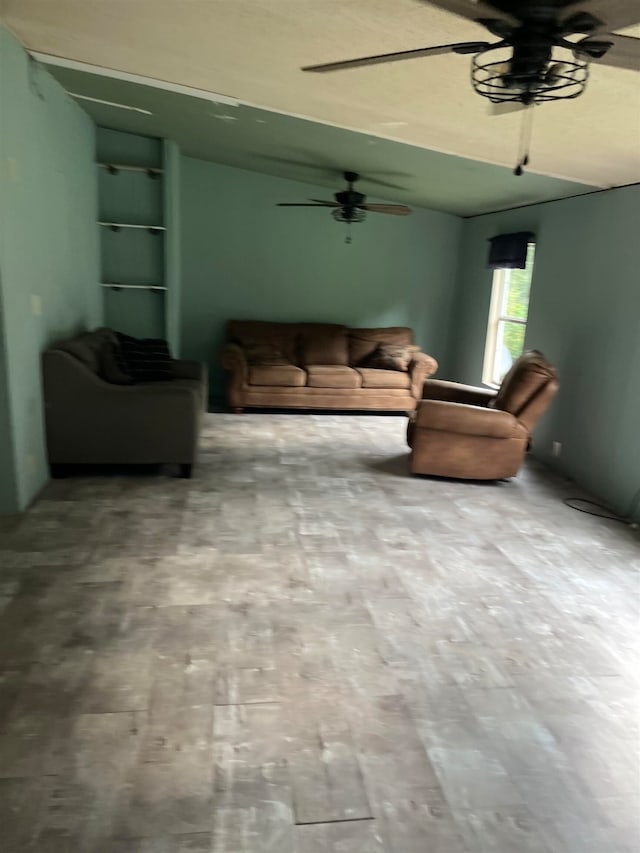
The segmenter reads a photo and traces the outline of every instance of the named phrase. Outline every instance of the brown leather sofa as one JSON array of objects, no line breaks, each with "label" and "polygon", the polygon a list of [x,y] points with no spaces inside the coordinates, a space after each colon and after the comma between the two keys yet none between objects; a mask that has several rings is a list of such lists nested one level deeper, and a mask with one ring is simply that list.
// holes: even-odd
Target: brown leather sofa
[{"label": "brown leather sofa", "polygon": [[171,378],[167,380],[124,385],[107,381],[100,375],[104,355],[113,334],[110,329],[99,329],[53,346],[42,354],[44,406],[48,455],[53,477],[61,475],[67,465],[92,464],[146,464],[169,463],[179,465],[181,476],[189,477],[195,458],[201,422],[208,403],[208,385],[205,367],[197,362],[171,360],[169,369]]},{"label": "brown leather sofa", "polygon": [[[437,370],[437,362],[414,345],[412,329],[404,327],[350,329],[341,325],[306,323],[277,323],[253,321],[229,321],[227,328],[227,342],[222,353],[222,364],[230,373],[227,389],[228,402],[233,411],[240,412],[246,407],[359,410],[413,411],[421,396],[424,380]],[[386,361],[383,355],[395,352],[400,357]],[[386,364],[393,369],[371,365]]]},{"label": "brown leather sofa", "polygon": [[513,365],[505,377],[498,391],[431,379],[424,384],[424,395],[409,423],[407,436],[411,451],[411,473],[479,480],[508,478],[517,474],[530,443],[531,433],[536,423],[548,406],[559,387],[555,370],[539,351],[525,352]]}]

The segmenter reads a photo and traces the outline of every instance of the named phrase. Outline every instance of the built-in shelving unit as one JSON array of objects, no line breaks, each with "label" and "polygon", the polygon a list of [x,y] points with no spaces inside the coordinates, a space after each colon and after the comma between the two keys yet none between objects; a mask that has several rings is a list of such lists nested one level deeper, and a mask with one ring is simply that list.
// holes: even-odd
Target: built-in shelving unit
[{"label": "built-in shelving unit", "polygon": [[176,236],[168,234],[177,224],[177,148],[174,143],[103,128],[97,128],[97,158],[99,197],[98,225],[100,232],[104,321],[106,325],[137,337],[160,337],[169,339],[173,354],[178,354],[178,323],[177,316],[179,276],[176,254],[178,246]]}]

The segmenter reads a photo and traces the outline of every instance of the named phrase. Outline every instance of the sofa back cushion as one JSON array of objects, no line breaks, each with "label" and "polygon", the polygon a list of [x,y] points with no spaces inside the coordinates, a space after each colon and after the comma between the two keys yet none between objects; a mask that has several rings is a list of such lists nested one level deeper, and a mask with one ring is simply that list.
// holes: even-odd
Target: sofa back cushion
[{"label": "sofa back cushion", "polygon": [[299,348],[301,365],[348,365],[348,351],[347,330],[345,326],[329,324],[300,324],[300,341]]},{"label": "sofa back cushion", "polygon": [[413,333],[410,327],[383,327],[381,328],[356,328],[348,329],[348,351],[349,364],[354,366],[363,364],[382,345],[408,346],[413,344]]},{"label": "sofa back cushion", "polygon": [[227,338],[229,342],[236,343],[244,349],[265,346],[281,351],[288,363],[298,363],[298,340],[300,332],[300,324],[267,322],[263,321],[242,321],[230,320],[227,326]]}]

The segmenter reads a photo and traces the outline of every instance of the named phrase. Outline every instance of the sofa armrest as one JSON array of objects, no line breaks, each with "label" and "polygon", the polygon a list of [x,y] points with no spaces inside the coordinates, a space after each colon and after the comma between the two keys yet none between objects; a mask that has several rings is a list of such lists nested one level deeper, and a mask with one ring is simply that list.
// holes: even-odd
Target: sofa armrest
[{"label": "sofa armrest", "polygon": [[224,368],[239,376],[245,383],[248,376],[248,364],[245,353],[241,346],[231,343],[227,343],[223,348],[221,354],[221,363]]},{"label": "sofa armrest", "polygon": [[436,372],[438,365],[437,361],[428,354],[421,352],[417,352],[413,356],[409,366],[409,372],[412,396],[416,399],[420,399],[422,395],[422,390],[425,380]]},{"label": "sofa armrest", "polygon": [[456,402],[470,405],[487,407],[496,396],[497,392],[491,389],[442,380],[434,380],[430,379],[424,384],[423,399]]},{"label": "sofa armrest", "polygon": [[453,433],[498,438],[527,438],[527,431],[511,413],[498,410],[458,403],[438,400],[424,400],[418,403],[415,419],[415,428],[436,430]]}]

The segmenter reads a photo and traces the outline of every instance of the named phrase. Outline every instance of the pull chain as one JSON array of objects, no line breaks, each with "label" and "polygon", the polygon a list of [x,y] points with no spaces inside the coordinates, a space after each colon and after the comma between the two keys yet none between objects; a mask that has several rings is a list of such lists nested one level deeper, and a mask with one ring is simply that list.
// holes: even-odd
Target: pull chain
[{"label": "pull chain", "polygon": [[522,176],[524,169],[529,163],[529,153],[531,142],[533,126],[533,112],[534,104],[529,104],[525,110],[522,119],[519,147],[518,162],[514,170],[515,176]]},{"label": "pull chain", "polygon": [[347,235],[345,239],[345,243],[347,244],[351,244],[352,240],[351,235],[351,222],[347,220],[346,226],[347,224]]}]

